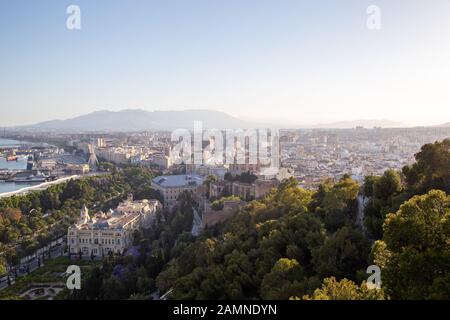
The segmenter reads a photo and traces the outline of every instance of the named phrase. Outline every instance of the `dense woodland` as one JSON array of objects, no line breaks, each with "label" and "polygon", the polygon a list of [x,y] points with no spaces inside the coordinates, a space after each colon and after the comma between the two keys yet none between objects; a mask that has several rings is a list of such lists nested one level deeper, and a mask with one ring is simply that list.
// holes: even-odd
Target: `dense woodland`
[{"label": "dense woodland", "polygon": [[[136,234],[133,248],[123,257],[109,257],[84,281],[84,289],[68,296],[74,299],[151,299],[154,292],[163,293],[172,290],[169,299],[450,299],[450,140],[424,145],[416,157],[416,163],[397,172],[388,169],[382,177],[367,177],[362,187],[347,175],[338,181],[326,181],[315,191],[302,190],[293,179],[285,181],[264,199],[251,202],[228,221],[205,232],[198,238],[192,237],[189,232],[192,226],[192,199],[187,195],[183,195],[178,208],[160,217],[160,223],[151,230]],[[367,266],[377,264],[382,270],[382,290],[369,290],[365,284]],[[355,224],[358,194],[368,199],[365,211],[364,229]]]}]

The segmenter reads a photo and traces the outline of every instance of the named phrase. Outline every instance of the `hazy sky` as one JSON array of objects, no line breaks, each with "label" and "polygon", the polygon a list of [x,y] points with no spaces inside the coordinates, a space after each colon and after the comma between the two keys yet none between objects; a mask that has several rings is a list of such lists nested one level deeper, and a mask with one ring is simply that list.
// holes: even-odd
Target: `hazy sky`
[{"label": "hazy sky", "polygon": [[[450,122],[450,0],[332,0],[159,0],[70,0],[0,0],[0,126],[32,123],[55,118],[67,118],[102,109],[116,110],[134,108],[160,110],[197,108],[220,110],[243,118],[293,124],[311,124],[343,120],[368,119],[390,119],[412,125]],[[71,31],[66,28],[66,9],[72,3],[81,7],[81,30]],[[381,31],[369,30],[366,26],[368,6],[375,4],[381,8]]]}]

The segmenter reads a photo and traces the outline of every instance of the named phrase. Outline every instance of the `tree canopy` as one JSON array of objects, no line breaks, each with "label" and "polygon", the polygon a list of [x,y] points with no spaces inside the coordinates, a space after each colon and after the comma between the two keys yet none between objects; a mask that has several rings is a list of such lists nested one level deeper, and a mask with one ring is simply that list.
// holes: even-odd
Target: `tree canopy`
[{"label": "tree canopy", "polygon": [[450,213],[450,197],[445,192],[438,190],[433,190],[424,195],[415,196],[402,205],[396,213],[388,215],[383,226],[384,232],[383,239],[376,242],[373,249],[375,261],[382,269],[382,278],[387,292],[393,299],[450,299]]}]

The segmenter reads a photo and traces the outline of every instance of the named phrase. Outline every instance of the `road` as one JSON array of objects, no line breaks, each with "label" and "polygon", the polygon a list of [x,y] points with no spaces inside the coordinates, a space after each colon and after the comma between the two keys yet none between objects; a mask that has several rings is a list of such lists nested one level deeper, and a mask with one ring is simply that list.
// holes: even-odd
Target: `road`
[{"label": "road", "polygon": [[[18,265],[14,266],[10,268],[10,283],[14,285],[16,277],[24,276],[36,270],[40,267],[44,265],[46,260],[50,259],[54,259],[64,255],[65,243],[63,242],[53,247],[42,250],[40,249],[39,255],[35,254],[25,261]],[[0,290],[5,289],[8,285],[8,280],[7,276],[3,276],[0,280]]]},{"label": "road", "polygon": [[89,173],[84,175],[74,175],[57,179],[58,180],[43,183],[39,184],[39,185],[27,187],[14,191],[0,194],[0,198],[9,197],[13,196],[14,195],[23,195],[29,193],[27,192],[36,191],[41,191],[46,189],[50,187],[51,186],[63,183],[73,179],[76,180],[88,177],[92,177],[93,176],[111,174],[108,172],[97,172],[93,173]]}]

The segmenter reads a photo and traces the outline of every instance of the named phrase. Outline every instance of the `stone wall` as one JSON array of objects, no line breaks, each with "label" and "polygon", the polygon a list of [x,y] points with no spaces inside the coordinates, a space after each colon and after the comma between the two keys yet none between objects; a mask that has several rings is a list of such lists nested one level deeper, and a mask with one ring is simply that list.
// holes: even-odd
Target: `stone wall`
[{"label": "stone wall", "polygon": [[224,201],[224,205],[222,210],[217,210],[212,209],[209,203],[205,205],[205,210],[202,216],[202,227],[204,228],[211,227],[217,224],[225,221],[231,218],[236,213],[245,205],[245,201],[235,200],[231,200],[227,201]]}]

